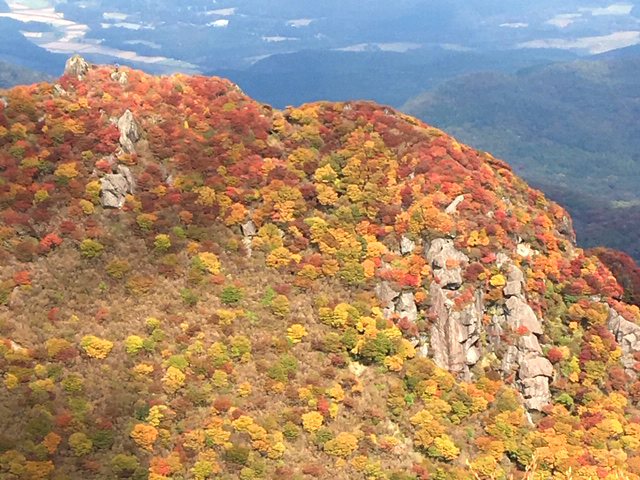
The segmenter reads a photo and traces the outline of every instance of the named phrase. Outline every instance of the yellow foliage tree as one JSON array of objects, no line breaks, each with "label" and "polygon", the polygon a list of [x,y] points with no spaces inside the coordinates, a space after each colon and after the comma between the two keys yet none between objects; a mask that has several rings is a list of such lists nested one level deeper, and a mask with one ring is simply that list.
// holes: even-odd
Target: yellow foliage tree
[{"label": "yellow foliage tree", "polygon": [[72,179],[79,175],[79,173],[77,170],[75,161],[70,163],[64,163],[59,165],[55,172],[55,175],[61,177],[68,179]]},{"label": "yellow foliage tree", "polygon": [[211,274],[216,275],[220,273],[220,262],[217,256],[210,252],[202,252],[198,256],[200,260]]},{"label": "yellow foliage tree", "polygon": [[156,428],[152,426],[143,424],[136,424],[132,430],[130,436],[139,447],[146,450],[151,451],[156,440],[158,435],[158,432]]},{"label": "yellow foliage tree", "polygon": [[341,433],[335,438],[326,442],[324,446],[324,451],[329,455],[341,457],[346,457],[352,454],[358,447],[358,440],[356,436],[350,433],[345,433]]},{"label": "yellow foliage tree", "polygon": [[181,388],[184,384],[186,377],[184,373],[174,366],[169,366],[162,380],[164,388],[167,393],[174,393]]},{"label": "yellow foliage tree", "polygon": [[81,342],[81,346],[89,357],[99,359],[104,359],[109,353],[113,347],[113,343],[110,341],[105,339],[101,339],[93,335],[87,335],[82,338]]},{"label": "yellow foliage tree", "polygon": [[312,411],[314,412],[309,412],[302,415],[302,421],[304,430],[311,433],[315,432],[320,429],[323,423],[324,419],[322,415],[318,412]]},{"label": "yellow foliage tree", "polygon": [[307,333],[303,325],[298,324],[294,324],[289,327],[287,331],[287,337],[292,343],[296,344],[301,342],[303,338],[307,335]]}]

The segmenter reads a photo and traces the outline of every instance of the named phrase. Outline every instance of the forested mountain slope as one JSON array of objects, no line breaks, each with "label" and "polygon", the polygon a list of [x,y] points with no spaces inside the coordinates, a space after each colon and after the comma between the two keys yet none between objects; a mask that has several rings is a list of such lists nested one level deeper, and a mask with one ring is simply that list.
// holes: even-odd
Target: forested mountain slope
[{"label": "forested mountain slope", "polygon": [[0,61],[0,88],[8,88],[16,85],[37,83],[38,82],[52,79],[48,75],[23,68],[14,66],[10,64]]},{"label": "forested mountain slope", "polygon": [[[407,103],[401,110],[425,119],[477,148],[490,151],[509,162],[517,172],[568,207],[575,218],[579,244],[583,238],[587,246],[602,244],[625,250],[639,259],[640,253],[635,238],[640,230],[637,211],[640,203],[640,192],[637,187],[640,177],[640,126],[640,89],[637,80],[640,70],[640,56],[630,56],[625,58],[562,63],[519,71],[518,75],[479,74],[459,78],[421,95]],[[609,236],[619,230],[627,230],[627,240]],[[576,204],[577,198],[583,198],[583,204]],[[602,217],[609,219],[606,223],[600,222]]]},{"label": "forested mountain slope", "polygon": [[472,149],[416,119],[368,102],[309,104],[280,111],[255,102],[226,79],[184,76],[154,77],[126,68],[91,67],[75,57],[57,84],[43,83],[0,92],[0,338],[0,477],[10,479],[61,478],[212,479],[406,479],[522,477],[526,469],[557,478],[640,478],[640,421],[637,364],[640,314],[604,263],[576,247],[567,212],[519,179],[504,162]]}]

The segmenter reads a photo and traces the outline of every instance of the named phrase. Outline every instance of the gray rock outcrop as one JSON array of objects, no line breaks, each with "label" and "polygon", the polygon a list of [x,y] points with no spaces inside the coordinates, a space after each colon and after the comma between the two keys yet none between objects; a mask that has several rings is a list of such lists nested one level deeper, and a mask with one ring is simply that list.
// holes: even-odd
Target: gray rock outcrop
[{"label": "gray rock outcrop", "polygon": [[634,354],[640,351],[640,326],[626,319],[612,308],[610,306],[607,321],[607,328],[614,336],[622,351],[621,361],[625,369],[630,374],[636,374],[632,367],[635,363]]},{"label": "gray rock outcrop", "polygon": [[67,93],[62,87],[60,84],[54,84],[51,88],[52,95],[55,97],[62,97],[67,95]]},{"label": "gray rock outcrop", "polygon": [[457,213],[457,208],[464,199],[464,195],[459,195],[446,207],[445,212],[447,214],[451,215]]},{"label": "gray rock outcrop", "polygon": [[402,255],[406,255],[410,254],[413,250],[415,246],[415,242],[403,235],[401,238],[400,245],[400,251]]},{"label": "gray rock outcrop", "polygon": [[523,294],[523,289],[525,285],[524,276],[522,272],[519,268],[512,264],[508,265],[507,273],[506,284],[503,289],[503,293],[505,297],[509,297],[518,296]]},{"label": "gray rock outcrop", "polygon": [[483,309],[481,292],[475,292],[473,303],[464,307],[462,311],[454,310],[454,302],[447,295],[455,295],[433,282],[431,287],[430,294],[432,301],[432,311],[435,315],[435,322],[431,330],[430,347],[434,362],[440,367],[460,376],[466,380],[470,379],[470,368],[478,362],[481,357],[481,349],[479,344],[482,322]]},{"label": "gray rock outcrop", "polygon": [[[503,270],[506,281],[503,291],[505,297],[504,304],[494,305],[487,326],[483,322],[485,311],[482,290],[472,291],[471,301],[459,305],[461,297],[470,294],[464,286],[464,270],[469,264],[468,256],[456,249],[451,239],[436,239],[431,242],[426,250],[425,257],[434,277],[429,293],[431,325],[429,331],[410,339],[420,357],[430,356],[437,365],[464,380],[471,380],[473,367],[487,354],[503,351],[500,368],[505,378],[511,378],[523,397],[525,406],[531,410],[540,410],[551,401],[549,384],[554,375],[553,366],[543,354],[539,338],[543,332],[541,321],[527,302],[525,294],[526,281],[523,273],[504,252],[496,254],[496,266]],[[419,316],[413,292],[399,289],[386,281],[380,281],[376,287],[376,295],[380,302],[384,316],[389,319],[394,313],[415,323]],[[399,253],[405,254],[416,247],[402,238]],[[640,326],[636,326],[637,337],[629,338],[630,345],[636,345],[640,350]],[[630,329],[628,325],[616,320],[619,330]]]},{"label": "gray rock outcrop", "polygon": [[102,206],[106,208],[122,208],[128,194],[133,194],[135,189],[135,181],[128,167],[119,165],[116,171],[112,173],[104,175],[100,180],[101,191],[100,192],[100,201]]},{"label": "gray rock outcrop", "polygon": [[409,291],[405,291],[399,295],[395,303],[395,310],[400,318],[405,318],[412,323],[416,322],[418,318],[418,310],[414,298],[414,293]]},{"label": "gray rock outcrop", "polygon": [[[526,327],[527,331],[518,334],[515,343],[508,346],[502,360],[501,368],[505,377],[517,372],[517,379],[516,384],[524,397],[525,405],[528,409],[539,411],[550,402],[551,398],[549,386],[550,379],[553,378],[553,367],[549,360],[544,356],[538,337],[542,332],[541,324],[531,307],[526,303],[522,294],[518,294],[508,298],[500,314],[494,315],[487,330],[491,338],[492,348],[497,350],[500,346],[501,336],[506,329],[514,334],[520,327]],[[519,278],[519,274],[513,269],[513,281]]]},{"label": "gray rock outcrop", "polygon": [[385,281],[381,281],[376,285],[375,290],[376,295],[382,306],[382,311],[385,318],[389,318],[395,311],[395,301],[400,296],[400,292],[394,289],[389,282]]},{"label": "gray rock outcrop", "polygon": [[241,230],[243,237],[242,242],[247,252],[247,256],[250,257],[252,256],[252,239],[258,234],[258,230],[255,224],[251,219],[241,224]]},{"label": "gray rock outcrop", "polygon": [[124,153],[135,153],[135,142],[139,141],[140,135],[139,128],[130,110],[126,110],[124,114],[117,120],[117,127],[120,132],[119,142]]},{"label": "gray rock outcrop", "polygon": [[434,277],[437,283],[443,288],[450,290],[458,290],[463,283],[462,270],[469,262],[468,257],[463,253],[455,249],[452,241],[448,239],[435,239],[431,244],[426,254],[426,259],[433,272]]},{"label": "gray rock outcrop", "polygon": [[126,72],[124,71],[115,71],[111,73],[110,78],[114,81],[118,82],[119,84],[123,86],[128,84],[128,77]]},{"label": "gray rock outcrop", "polygon": [[523,326],[530,332],[537,335],[541,335],[543,332],[539,321],[532,308],[520,297],[514,297],[507,298],[505,305],[505,315],[507,324],[511,326],[515,330]]},{"label": "gray rock outcrop", "polygon": [[257,235],[257,228],[255,224],[252,220],[248,220],[248,221],[241,224],[241,228],[242,234],[246,237],[252,237],[256,235]]},{"label": "gray rock outcrop", "polygon": [[81,79],[89,70],[90,66],[80,55],[76,54],[66,61],[64,73],[69,75]]}]

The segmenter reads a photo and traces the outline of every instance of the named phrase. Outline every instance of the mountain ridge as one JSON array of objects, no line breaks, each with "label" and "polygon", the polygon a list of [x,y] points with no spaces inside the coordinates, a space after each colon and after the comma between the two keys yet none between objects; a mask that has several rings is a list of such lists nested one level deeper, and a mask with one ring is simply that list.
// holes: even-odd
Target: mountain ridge
[{"label": "mountain ridge", "polygon": [[634,355],[640,338],[639,309],[621,302],[624,291],[601,261],[577,248],[567,212],[519,179],[503,161],[472,149],[416,119],[369,102],[309,104],[280,111],[249,99],[231,81],[195,76],[153,77],[127,68],[93,67],[74,57],[58,83],[17,87],[0,93],[1,239],[0,371],[5,379],[0,389],[0,472],[19,478],[274,478],[368,478],[393,480],[521,475],[536,462],[541,472],[575,472],[579,477],[640,474],[637,400],[640,392]]},{"label": "mountain ridge", "polygon": [[[634,243],[608,234],[619,230],[629,232],[627,238],[632,238],[638,229],[635,180],[640,174],[636,143],[637,102],[640,94],[634,81],[640,66],[640,56],[631,56],[619,59],[583,60],[525,69],[514,75],[479,74],[460,78],[449,82],[407,103],[401,110],[430,119],[435,124],[480,149],[488,149],[509,161],[517,172],[540,187],[552,198],[566,205],[577,220],[578,239],[586,247],[604,245],[623,250],[638,259],[639,251]],[[598,210],[606,213],[594,215],[589,213]],[[603,216],[606,221],[606,226],[599,221]],[[577,202],[578,197],[584,197],[584,201]]]}]

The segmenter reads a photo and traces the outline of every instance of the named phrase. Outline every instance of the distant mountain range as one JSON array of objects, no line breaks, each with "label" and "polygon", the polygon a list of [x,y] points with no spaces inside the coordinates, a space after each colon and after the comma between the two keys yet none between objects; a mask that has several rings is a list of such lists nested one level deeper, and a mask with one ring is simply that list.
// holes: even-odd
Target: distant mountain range
[{"label": "distant mountain range", "polygon": [[0,88],[8,88],[16,85],[36,83],[45,80],[53,78],[48,75],[41,72],[37,72],[32,70],[16,66],[0,61]]},{"label": "distant mountain range", "polygon": [[525,67],[578,58],[574,54],[566,51],[543,49],[524,49],[508,51],[489,51],[485,52],[453,51],[440,47],[430,47],[403,53],[378,50],[359,52],[335,51],[306,51],[271,56],[257,62],[246,70],[215,70],[208,73],[231,79],[253,98],[280,108],[319,100],[338,101],[366,99],[397,107],[413,96],[456,76],[481,71],[512,72]]},{"label": "distant mountain range", "polygon": [[[0,18],[15,20],[15,25],[2,24],[2,36],[26,33],[27,41],[51,52],[69,54],[82,52],[90,61],[138,65],[148,71],[180,71],[245,70],[259,59],[274,55],[310,51],[359,51],[374,49],[402,52],[437,46],[464,51],[484,52],[493,50],[550,47],[584,55],[598,53],[639,43],[638,15],[631,2],[602,7],[601,2],[569,0],[559,3],[554,0],[541,0],[535,3],[500,0],[458,0],[431,2],[420,0],[404,0],[391,3],[372,0],[349,2],[326,0],[320,3],[285,0],[265,3],[261,0],[163,0],[159,1],[85,0],[40,0],[28,2],[0,3]],[[13,52],[20,51],[26,60],[37,60],[36,52],[13,48]],[[364,55],[358,62],[368,61]]]}]

